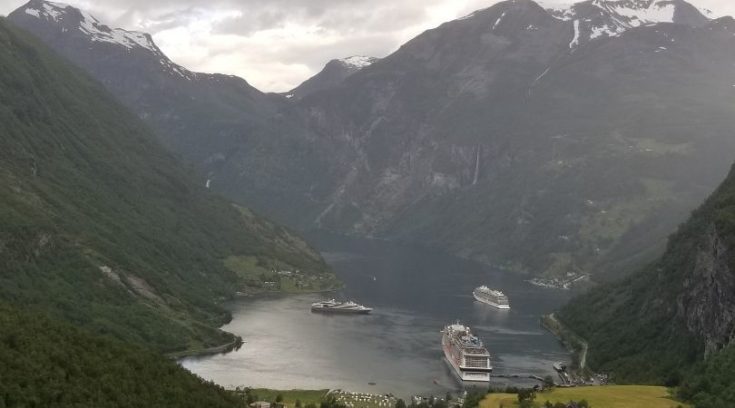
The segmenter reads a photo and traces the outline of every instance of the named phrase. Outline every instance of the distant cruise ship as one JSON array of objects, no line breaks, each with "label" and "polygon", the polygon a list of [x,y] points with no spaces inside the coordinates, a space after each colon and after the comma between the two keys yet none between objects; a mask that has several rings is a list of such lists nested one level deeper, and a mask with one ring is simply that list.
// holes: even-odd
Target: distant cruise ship
[{"label": "distant cruise ship", "polygon": [[478,287],[473,290],[473,295],[475,299],[481,302],[495,307],[501,309],[510,309],[508,298],[503,292],[496,290],[489,289],[488,287],[483,285],[483,286]]},{"label": "distant cruise ship", "polygon": [[343,302],[339,302],[333,299],[325,301],[317,302],[311,305],[311,312],[329,313],[350,314],[369,314],[373,309],[356,303],[351,301]]},{"label": "distant cruise ship", "polygon": [[463,381],[474,382],[489,382],[492,369],[490,359],[490,355],[480,339],[472,334],[469,327],[456,323],[445,327],[443,331],[442,342],[442,346],[446,360],[450,365],[453,371],[458,378]]}]

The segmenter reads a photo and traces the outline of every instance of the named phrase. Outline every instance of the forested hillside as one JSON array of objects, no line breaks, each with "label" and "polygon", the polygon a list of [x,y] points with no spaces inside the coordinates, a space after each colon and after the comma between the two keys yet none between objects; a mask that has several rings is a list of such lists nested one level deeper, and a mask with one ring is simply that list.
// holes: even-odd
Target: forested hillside
[{"label": "forested hillside", "polygon": [[65,323],[55,322],[41,314],[25,312],[0,304],[0,403],[0,407],[93,407],[97,408],[184,407],[232,408],[244,406],[241,399],[215,385],[203,381],[171,361],[144,348],[127,345],[119,341],[94,335]]},{"label": "forested hillside", "polygon": [[226,269],[224,261],[232,257],[247,258],[255,270],[296,269],[309,276],[333,276],[319,254],[293,234],[207,191],[204,181],[194,182],[194,175],[161,147],[149,130],[93,80],[46,49],[35,39],[0,20],[0,253],[0,301],[42,308],[90,329],[167,352],[216,345],[231,341],[233,337],[215,328],[228,320],[228,313],[218,304],[245,287],[244,272]]},{"label": "forested hillside", "polygon": [[[713,391],[716,384],[728,384],[729,399],[734,395],[733,383],[720,376],[707,375],[697,379],[702,372],[722,371],[724,367],[732,364],[732,342],[735,331],[735,257],[735,175],[733,171],[711,197],[670,238],[666,252],[660,259],[639,273],[618,283],[603,286],[573,301],[559,313],[561,320],[589,343],[589,364],[592,369],[610,373],[616,382],[661,383],[675,385],[686,379],[686,393],[691,397],[698,392]],[[694,374],[690,374],[693,365],[702,364]],[[707,365],[701,363],[707,357]]]},{"label": "forested hillside", "polygon": [[714,355],[705,362],[699,363],[687,377],[679,389],[679,396],[684,399],[693,402],[696,408],[719,408],[735,406],[735,347],[731,346]]}]

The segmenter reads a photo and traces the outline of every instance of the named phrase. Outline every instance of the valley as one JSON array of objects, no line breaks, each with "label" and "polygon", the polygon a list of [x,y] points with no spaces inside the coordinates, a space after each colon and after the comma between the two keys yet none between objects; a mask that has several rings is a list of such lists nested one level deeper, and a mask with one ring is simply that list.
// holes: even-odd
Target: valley
[{"label": "valley", "polygon": [[[225,354],[182,359],[180,365],[205,378],[230,389],[249,387],[281,389],[340,389],[352,392],[395,395],[406,400],[413,394],[443,396],[448,392],[458,395],[462,390],[443,358],[440,330],[457,320],[468,325],[488,345],[494,370],[493,385],[518,384],[532,386],[539,383],[526,376],[557,376],[552,365],[559,360],[569,362],[569,352],[538,323],[541,315],[564,304],[570,297],[569,292],[537,288],[511,274],[423,247],[319,233],[306,236],[319,249],[345,286],[335,293],[288,296],[271,295],[240,299],[228,305],[233,318],[223,329],[242,337],[244,343],[239,350]],[[336,315],[312,313],[309,307],[313,302],[330,298],[349,299],[373,308],[369,315]],[[511,310],[500,310],[473,300],[472,290],[482,284],[491,285],[507,294],[511,303]],[[520,375],[525,378],[501,378],[501,376]]]},{"label": "valley", "polygon": [[[735,19],[713,14],[686,0],[585,0],[568,5],[528,0],[493,1],[462,18],[448,18],[417,35],[396,39],[388,55],[333,56],[348,47],[327,41],[333,33],[316,23],[305,34],[273,39],[271,59],[289,41],[313,41],[326,63],[314,76],[285,92],[265,92],[238,76],[194,71],[173,61],[157,44],[161,33],[175,28],[203,58],[215,59],[249,43],[211,46],[194,35],[235,41],[263,34],[261,22],[277,32],[329,9],[312,5],[300,16],[288,11],[301,5],[221,3],[192,6],[165,4],[166,13],[146,16],[145,5],[63,3],[29,0],[0,21],[0,407],[183,407],[344,408],[648,407],[725,408],[735,405],[735,169]],[[358,314],[313,313],[310,305],[331,298],[365,305]],[[150,33],[111,27],[112,23],[150,29]],[[247,16],[247,33],[231,31]],[[271,14],[247,14],[265,6]],[[96,16],[79,5],[106,12]]]}]

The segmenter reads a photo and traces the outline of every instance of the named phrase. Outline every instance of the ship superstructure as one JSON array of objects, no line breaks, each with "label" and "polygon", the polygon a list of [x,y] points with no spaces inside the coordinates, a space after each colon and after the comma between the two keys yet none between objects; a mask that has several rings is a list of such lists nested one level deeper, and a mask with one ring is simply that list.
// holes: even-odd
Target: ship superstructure
[{"label": "ship superstructure", "polygon": [[510,309],[509,301],[507,296],[502,292],[498,290],[494,290],[487,287],[488,286],[483,285],[474,289],[473,294],[474,298],[480,302],[490,305],[499,309]]},{"label": "ship superstructure", "polygon": [[311,311],[314,312],[328,313],[343,314],[369,314],[373,309],[356,303],[351,301],[341,302],[332,299],[326,301],[316,302],[311,305]]},{"label": "ship superstructure", "polygon": [[489,382],[492,369],[490,355],[480,339],[471,332],[470,328],[459,323],[457,323],[446,326],[442,332],[442,347],[447,361],[458,378],[463,381],[474,382]]}]

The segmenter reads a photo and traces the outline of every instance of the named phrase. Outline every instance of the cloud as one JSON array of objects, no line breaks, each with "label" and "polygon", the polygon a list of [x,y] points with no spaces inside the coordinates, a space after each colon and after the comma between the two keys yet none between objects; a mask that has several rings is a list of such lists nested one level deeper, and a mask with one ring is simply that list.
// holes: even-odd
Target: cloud
[{"label": "cloud", "polygon": [[[239,75],[263,91],[287,91],[320,70],[331,59],[354,55],[385,56],[413,37],[444,22],[493,5],[500,0],[65,0],[70,4],[87,10],[109,25],[151,33],[159,46],[172,60],[195,71],[216,72]],[[713,10],[716,15],[735,14],[735,3],[731,0],[693,0],[692,4]],[[23,4],[23,0],[0,0],[0,14],[6,14]],[[547,4],[556,1],[563,3],[570,0],[546,0]]]}]

